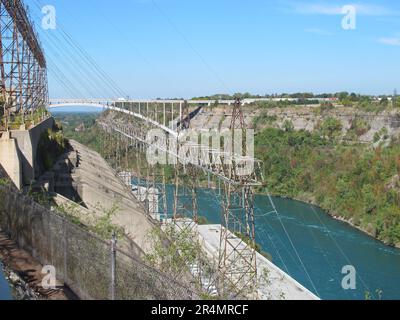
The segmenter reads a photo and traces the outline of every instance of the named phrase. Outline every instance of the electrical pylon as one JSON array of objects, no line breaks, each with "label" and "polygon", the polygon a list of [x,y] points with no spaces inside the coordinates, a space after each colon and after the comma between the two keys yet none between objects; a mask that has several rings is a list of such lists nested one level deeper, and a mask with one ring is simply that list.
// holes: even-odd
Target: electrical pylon
[{"label": "electrical pylon", "polygon": [[[224,170],[228,180],[223,182],[222,215],[222,227],[220,237],[219,270],[220,272],[220,290],[224,296],[239,296],[252,298],[256,298],[257,278],[257,259],[255,235],[254,201],[253,188],[255,173],[244,175],[238,174],[238,163],[237,159],[242,157],[242,154],[235,153],[238,143],[243,145],[238,149],[242,151],[245,144],[243,137],[245,137],[246,126],[240,100],[237,98],[233,108],[232,118],[230,127],[232,140],[231,145],[231,160],[224,165]],[[240,130],[242,139],[236,141],[235,136]]]}]

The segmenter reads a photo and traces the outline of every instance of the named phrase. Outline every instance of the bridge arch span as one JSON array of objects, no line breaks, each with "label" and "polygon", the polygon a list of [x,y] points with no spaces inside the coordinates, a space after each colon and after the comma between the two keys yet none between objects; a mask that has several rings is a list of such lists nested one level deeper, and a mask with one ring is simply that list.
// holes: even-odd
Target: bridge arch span
[{"label": "bridge arch span", "polygon": [[106,109],[110,107],[110,105],[103,104],[99,103],[62,103],[58,104],[50,104],[48,107],[48,109],[54,109],[66,107],[89,107]]},{"label": "bridge arch span", "polygon": [[65,107],[81,107],[83,106],[96,108],[100,108],[104,110],[111,110],[129,115],[146,122],[156,127],[161,129],[170,134],[174,136],[178,135],[176,131],[164,125],[160,124],[160,123],[141,114],[133,112],[129,110],[116,107],[112,105],[93,102],[81,102],[83,103],[75,102],[65,102],[61,103],[52,103],[48,105],[47,109],[55,109]]}]

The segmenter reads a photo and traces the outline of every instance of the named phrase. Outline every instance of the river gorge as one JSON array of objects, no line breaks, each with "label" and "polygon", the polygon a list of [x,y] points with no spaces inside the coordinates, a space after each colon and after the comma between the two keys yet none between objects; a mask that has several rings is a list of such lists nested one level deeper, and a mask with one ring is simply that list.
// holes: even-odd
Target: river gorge
[{"label": "river gorge", "polygon": [[[362,300],[367,299],[400,299],[400,249],[387,246],[346,223],[335,219],[316,206],[293,200],[275,197],[272,198],[279,214],[271,213],[272,209],[268,196],[258,194],[255,198],[256,232],[257,241],[264,251],[270,254],[274,263],[283,270],[322,299]],[[213,189],[199,189],[198,194],[198,200],[199,214],[207,218],[209,223],[220,223],[220,217],[214,212],[221,212],[218,197]],[[342,269],[346,266],[353,266],[356,271],[356,289],[346,290],[342,288],[342,281],[346,274],[342,274]],[[172,209],[173,187],[167,190],[169,211]]]}]

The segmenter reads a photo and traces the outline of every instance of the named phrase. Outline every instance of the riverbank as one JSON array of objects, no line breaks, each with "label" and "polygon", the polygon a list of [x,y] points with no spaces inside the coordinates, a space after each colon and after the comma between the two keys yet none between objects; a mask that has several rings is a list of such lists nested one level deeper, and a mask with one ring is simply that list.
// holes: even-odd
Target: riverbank
[{"label": "riverbank", "polygon": [[[277,194],[271,194],[271,196],[280,198],[285,199],[293,200],[318,207],[334,219],[342,222],[347,224],[352,227],[364,233],[378,241],[388,246],[400,249],[400,243],[393,245],[388,244],[376,237],[374,233],[361,226],[355,224],[351,219],[347,219],[340,215],[339,213],[330,211],[329,209],[324,208],[319,204],[318,204],[316,200],[311,197],[288,197],[283,195]],[[209,187],[202,185],[199,187],[215,190],[218,188],[215,186],[211,186]],[[262,196],[267,196],[267,193],[260,192],[256,192],[255,195]]]},{"label": "riverbank", "polygon": [[[386,243],[380,239],[373,233],[371,231],[364,228],[360,226],[355,224],[352,220],[353,219],[347,219],[340,215],[339,213],[330,211],[329,209],[325,209],[312,198],[310,197],[287,197],[282,195],[276,194],[272,194],[272,196],[279,198],[293,200],[318,207],[331,217],[336,220],[343,222],[363,233],[371,237],[387,246],[400,249],[400,243],[393,245]],[[260,193],[256,194],[265,196],[267,194]]]}]

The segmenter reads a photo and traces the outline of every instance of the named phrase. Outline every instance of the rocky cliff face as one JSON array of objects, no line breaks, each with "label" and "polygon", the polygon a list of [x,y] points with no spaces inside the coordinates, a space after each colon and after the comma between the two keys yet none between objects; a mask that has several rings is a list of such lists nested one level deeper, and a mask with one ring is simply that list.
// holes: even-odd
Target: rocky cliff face
[{"label": "rocky cliff face", "polygon": [[[313,131],[317,129],[325,119],[332,117],[338,119],[342,124],[342,133],[343,139],[368,143],[374,142],[377,137],[386,138],[400,135],[400,111],[387,111],[379,113],[364,112],[354,108],[337,107],[331,110],[323,111],[317,106],[277,108],[269,109],[261,109],[254,106],[244,106],[245,122],[248,128],[254,128],[256,122],[256,129],[259,130],[269,126],[282,128],[285,122],[290,120],[295,130],[302,130]],[[218,129],[229,128],[231,122],[231,118],[232,107],[206,108],[192,120],[192,128],[198,129],[202,128],[211,129]]]},{"label": "rocky cliff face", "polygon": [[[296,108],[274,109],[267,111],[267,115],[271,117],[276,117],[275,126],[282,127],[285,121],[292,121],[295,130],[302,130],[313,131],[319,128],[320,124],[326,119],[330,117],[338,119],[342,125],[342,135],[344,139],[354,140],[354,138],[361,142],[370,143],[374,141],[374,137],[378,134],[381,137],[385,135],[389,137],[400,135],[400,113],[395,111],[379,113],[370,113],[362,112],[358,110],[350,108],[339,107],[332,110],[321,113],[314,107],[308,108]],[[350,136],[351,131],[355,134]]]}]

